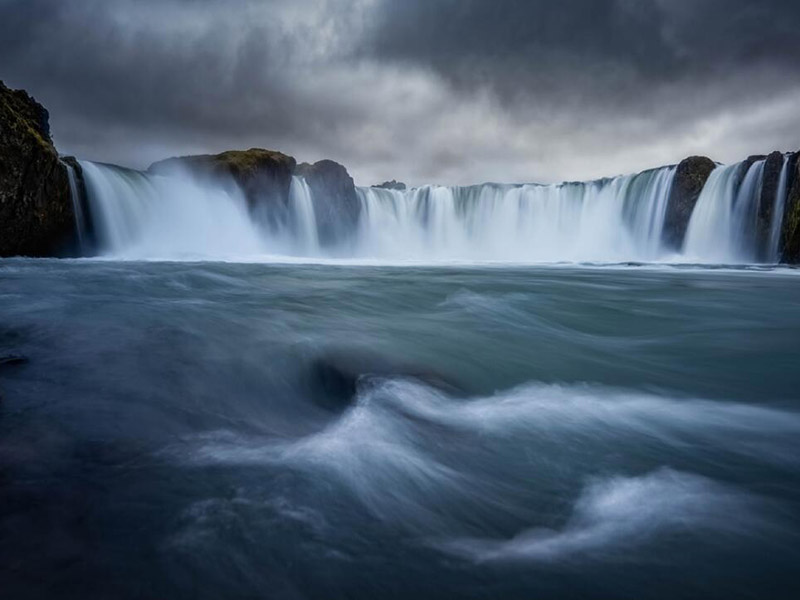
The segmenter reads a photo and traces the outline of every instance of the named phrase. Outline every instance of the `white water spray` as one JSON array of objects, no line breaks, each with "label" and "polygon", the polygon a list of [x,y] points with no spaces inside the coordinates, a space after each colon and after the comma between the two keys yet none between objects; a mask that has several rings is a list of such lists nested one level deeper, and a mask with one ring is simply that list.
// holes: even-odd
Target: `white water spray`
[{"label": "white water spray", "polygon": [[[89,162],[82,162],[93,224],[101,253],[122,258],[241,259],[280,255],[318,259],[344,258],[400,262],[490,261],[519,263],[548,262],[649,262],[682,259],[706,263],[752,263],[758,259],[755,238],[765,160],[755,162],[742,179],[740,164],[715,168],[700,196],[688,226],[682,257],[662,244],[665,221],[676,167],[667,167],[636,174],[583,183],[506,185],[488,184],[464,187],[426,186],[403,191],[374,188],[356,188],[361,205],[360,223],[335,246],[321,243],[317,212],[329,198],[314,197],[305,179],[293,176],[287,201],[258,207],[259,218],[253,217],[240,190],[199,182],[187,174],[155,175]],[[770,256],[777,256],[787,185],[787,165],[784,161],[767,243]]]},{"label": "white water spray", "polygon": [[104,254],[127,258],[153,258],[186,259],[261,254],[268,250],[258,229],[250,218],[242,196],[222,189],[203,186],[188,176],[165,176],[148,174],[89,162],[81,162],[87,187],[87,191],[99,247]]},{"label": "white water spray", "polygon": [[[763,179],[766,161],[762,159],[752,163],[742,177],[743,163],[717,167],[711,174],[698,200],[688,227],[684,248],[684,256],[688,259],[703,263],[752,263],[764,260],[777,263],[780,259],[778,247],[782,228],[787,188],[788,158],[785,158],[775,199],[762,198]],[[774,202],[769,230],[765,236],[765,250],[760,252],[758,236],[758,221],[761,202]]]},{"label": "white water spray", "polygon": [[359,249],[364,255],[392,259],[487,260],[521,262],[656,260],[661,254],[661,234],[674,171],[674,166],[635,175],[587,183],[569,183],[545,186],[541,185],[506,186],[491,184],[467,187],[426,186],[404,192],[372,188],[361,188],[362,216]]},{"label": "white water spray", "polygon": [[291,180],[289,199],[296,225],[296,230],[294,234],[299,252],[306,256],[314,256],[319,254],[319,236],[314,206],[310,188],[303,178],[295,176]]}]

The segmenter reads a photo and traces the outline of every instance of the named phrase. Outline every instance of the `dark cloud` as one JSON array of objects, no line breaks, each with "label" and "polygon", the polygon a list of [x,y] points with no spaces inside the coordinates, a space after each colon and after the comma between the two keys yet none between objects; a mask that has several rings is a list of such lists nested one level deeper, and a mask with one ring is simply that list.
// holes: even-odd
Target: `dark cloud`
[{"label": "dark cloud", "polygon": [[619,71],[633,74],[645,81],[668,81],[687,76],[706,76],[725,69],[767,62],[800,73],[800,46],[795,42],[800,21],[800,4],[792,0],[572,0],[549,1],[533,0],[438,0],[409,0],[383,3],[377,15],[378,27],[373,31],[372,48],[379,56],[428,63],[456,81],[501,81],[511,74],[515,80],[551,76],[574,80],[577,73],[564,69],[582,65],[587,69],[612,65],[610,76]]},{"label": "dark cloud", "polygon": [[585,104],[594,112],[627,110],[648,111],[658,96],[676,89],[702,100],[703,89],[713,86],[728,94],[732,77],[741,82],[741,90],[752,96],[776,90],[754,90],[748,79],[758,70],[771,75],[773,87],[795,86],[800,78],[800,44],[796,43],[800,25],[800,3],[795,0],[574,0],[547,1],[527,0],[440,0],[412,0],[383,3],[366,53],[385,60],[430,67],[460,89],[490,88],[504,102],[535,103],[540,110]]},{"label": "dark cloud", "polygon": [[165,155],[257,145],[281,149],[305,160],[329,157],[346,164],[361,183],[398,177],[411,181],[544,180],[592,177],[672,162],[697,151],[728,161],[752,152],[800,146],[800,43],[800,2],[784,0],[335,0],[0,0],[0,76],[11,85],[27,88],[51,110],[53,131],[60,149],[86,157],[142,166]]}]

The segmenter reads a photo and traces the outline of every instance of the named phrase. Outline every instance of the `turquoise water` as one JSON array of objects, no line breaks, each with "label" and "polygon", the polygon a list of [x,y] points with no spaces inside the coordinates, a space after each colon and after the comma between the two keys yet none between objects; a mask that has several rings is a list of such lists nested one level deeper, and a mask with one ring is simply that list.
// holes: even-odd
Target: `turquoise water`
[{"label": "turquoise water", "polygon": [[796,565],[800,562],[800,274],[793,270],[630,266],[446,267],[0,260],[0,355],[24,354],[27,364],[0,366],[0,582],[11,598],[408,598],[571,598],[797,597]]}]

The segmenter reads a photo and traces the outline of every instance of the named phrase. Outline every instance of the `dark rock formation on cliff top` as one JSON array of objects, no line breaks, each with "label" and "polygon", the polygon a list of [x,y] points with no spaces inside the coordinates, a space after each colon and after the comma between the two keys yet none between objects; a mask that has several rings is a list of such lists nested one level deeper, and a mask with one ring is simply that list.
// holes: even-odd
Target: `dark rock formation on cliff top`
[{"label": "dark rock formation on cliff top", "polygon": [[24,91],[9,89],[0,81],[0,226],[0,256],[51,256],[59,253],[73,239],[74,222],[67,167],[61,163],[50,138],[48,112]]},{"label": "dark rock formation on cliff top", "polygon": [[329,160],[322,160],[312,165],[305,163],[298,165],[293,157],[274,151],[254,148],[246,151],[229,151],[214,155],[203,155],[172,158],[152,164],[148,170],[153,173],[167,174],[186,169],[197,177],[232,181],[242,190],[252,211],[270,222],[281,221],[292,218],[283,211],[288,205],[292,175],[304,177],[311,190],[321,243],[330,244],[341,240],[357,225],[361,208],[352,179],[344,166]]},{"label": "dark rock formation on cliff top", "polygon": [[790,159],[787,184],[789,190],[786,202],[780,247],[781,247],[781,262],[796,264],[800,262],[800,152],[792,155]]},{"label": "dark rock formation on cliff top", "polygon": [[360,217],[361,207],[352,177],[348,173],[345,167],[331,160],[323,160],[312,164],[304,163],[297,166],[296,174],[305,179],[311,191],[321,244],[331,244],[340,241],[357,226]]},{"label": "dark rock formation on cliff top", "polygon": [[693,156],[685,159],[679,163],[675,174],[666,212],[662,237],[665,244],[675,250],[681,250],[690,218],[698,198],[711,172],[716,168],[716,164],[710,159],[706,157]]},{"label": "dark rock formation on cliff top", "polygon": [[295,159],[280,152],[256,148],[246,150],[233,150],[214,155],[201,155],[172,158],[152,164],[148,171],[156,173],[167,173],[182,169],[186,169],[200,177],[210,177],[220,179],[228,178],[237,184],[244,194],[251,208],[255,209],[264,205],[286,205],[288,198],[292,175],[296,166]]},{"label": "dark rock formation on cliff top", "polygon": [[371,187],[386,189],[402,191],[406,190],[406,186],[403,182],[399,182],[393,179],[394,180],[384,182],[380,184]]}]

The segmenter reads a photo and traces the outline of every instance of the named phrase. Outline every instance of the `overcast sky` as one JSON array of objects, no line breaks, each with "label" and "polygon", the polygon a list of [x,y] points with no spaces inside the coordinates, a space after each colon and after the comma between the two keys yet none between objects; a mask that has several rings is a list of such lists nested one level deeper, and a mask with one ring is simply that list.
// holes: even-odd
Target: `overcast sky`
[{"label": "overcast sky", "polygon": [[281,150],[303,161],[331,158],[345,165],[360,185],[395,178],[414,184],[578,180],[623,173],[671,163],[698,152],[725,163],[775,149],[800,149],[800,0],[133,0],[0,0],[0,76],[9,86],[26,88],[51,111],[51,129],[60,152],[141,168],[167,156],[256,146]]}]

